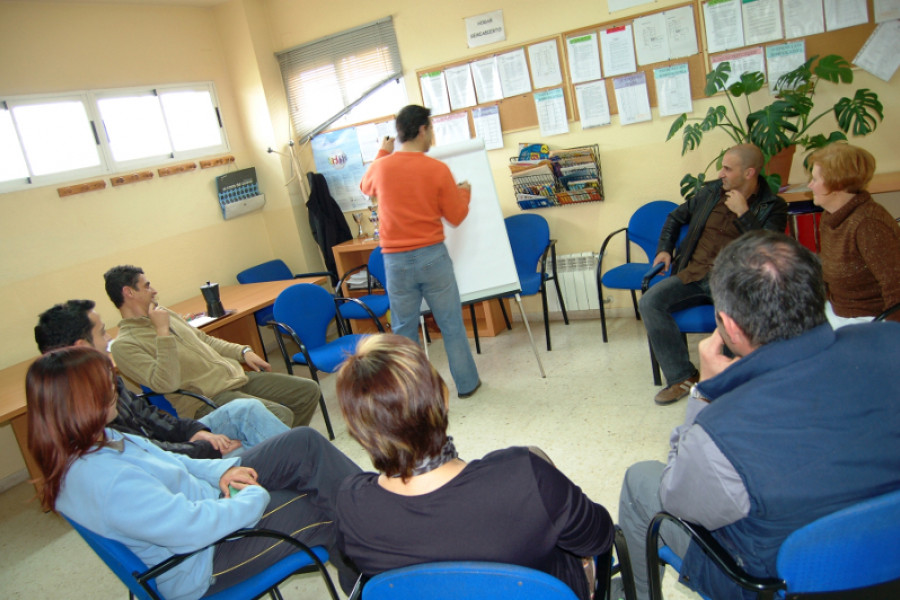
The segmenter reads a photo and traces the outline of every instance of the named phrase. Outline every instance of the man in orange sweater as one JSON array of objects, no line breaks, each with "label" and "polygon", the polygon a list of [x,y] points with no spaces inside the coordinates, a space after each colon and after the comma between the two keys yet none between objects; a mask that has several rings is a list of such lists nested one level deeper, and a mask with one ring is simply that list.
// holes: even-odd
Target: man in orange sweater
[{"label": "man in orange sweater", "polygon": [[460,398],[471,397],[481,385],[464,327],[459,293],[450,256],[445,245],[442,218],[455,227],[467,217],[470,198],[470,185],[466,182],[456,183],[447,165],[425,154],[433,143],[433,132],[430,120],[430,110],[418,105],[410,105],[403,108],[395,119],[400,145],[395,153],[392,138],[386,138],[375,160],[363,177],[360,188],[378,204],[380,227],[380,243],[384,257],[393,332],[417,342],[422,299],[426,301],[441,331],[451,371]]}]

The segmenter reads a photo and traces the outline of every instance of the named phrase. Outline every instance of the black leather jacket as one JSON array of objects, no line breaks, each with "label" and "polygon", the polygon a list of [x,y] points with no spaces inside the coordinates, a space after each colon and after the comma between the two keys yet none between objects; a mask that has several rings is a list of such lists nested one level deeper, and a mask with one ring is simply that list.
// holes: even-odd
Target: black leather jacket
[{"label": "black leather jacket", "polygon": [[196,420],[177,418],[164,411],[158,409],[142,398],[136,398],[126,387],[121,377],[117,379],[118,398],[117,408],[118,416],[108,426],[120,432],[138,435],[146,438],[164,450],[184,454],[194,458],[221,458],[221,453],[208,442],[204,441],[189,442],[188,440],[199,431],[209,431],[208,427]]},{"label": "black leather jacket", "polygon": [[[706,183],[692,199],[680,205],[670,213],[663,227],[656,253],[665,252],[673,255],[672,274],[676,273],[688,264],[699,240],[708,218],[721,196],[722,190],[722,180]],[[757,185],[757,192],[749,200],[749,210],[737,219],[737,226],[741,233],[757,229],[767,229],[784,233],[787,223],[787,204],[782,198],[772,193],[766,180],[759,175]],[[688,231],[677,252],[674,252],[682,227],[689,223]]]}]

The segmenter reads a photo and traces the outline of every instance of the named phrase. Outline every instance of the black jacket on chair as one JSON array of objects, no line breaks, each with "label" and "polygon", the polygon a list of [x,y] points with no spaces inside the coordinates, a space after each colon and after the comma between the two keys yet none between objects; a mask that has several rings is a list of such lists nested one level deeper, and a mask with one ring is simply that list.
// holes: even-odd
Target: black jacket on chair
[{"label": "black jacket on chair", "polygon": [[135,397],[126,387],[120,376],[117,382],[118,400],[117,405],[118,415],[108,426],[120,432],[143,436],[164,450],[187,455],[193,458],[221,458],[221,453],[206,441],[187,441],[199,431],[209,431],[208,427],[196,420],[179,418],[157,408],[144,399]]},{"label": "black jacket on chair", "polygon": [[[309,221],[313,236],[315,240],[321,249],[327,270],[338,275],[332,250],[333,246],[353,239],[353,235],[339,206],[330,193],[324,176],[318,173],[308,172],[307,176],[311,191],[307,204]],[[332,281],[333,286],[338,281]]]}]

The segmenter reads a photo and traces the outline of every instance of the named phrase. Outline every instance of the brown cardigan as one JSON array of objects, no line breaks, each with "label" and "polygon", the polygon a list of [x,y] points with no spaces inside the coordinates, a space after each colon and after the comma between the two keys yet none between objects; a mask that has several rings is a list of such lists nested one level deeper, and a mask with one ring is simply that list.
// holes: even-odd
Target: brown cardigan
[{"label": "brown cardigan", "polygon": [[[836,314],[843,317],[876,316],[900,301],[900,227],[885,209],[873,200],[868,192],[859,193],[835,213],[824,213],[821,220],[821,257],[828,298]],[[900,321],[900,311],[890,318]]]}]

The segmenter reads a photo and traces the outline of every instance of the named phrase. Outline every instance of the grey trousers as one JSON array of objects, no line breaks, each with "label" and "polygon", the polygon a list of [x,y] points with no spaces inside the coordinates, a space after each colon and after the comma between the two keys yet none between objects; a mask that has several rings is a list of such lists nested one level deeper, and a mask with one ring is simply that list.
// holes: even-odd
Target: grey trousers
[{"label": "grey trousers", "polygon": [[[665,465],[657,461],[647,461],[634,464],[626,472],[620,496],[618,518],[620,527],[625,535],[634,577],[637,600],[649,600],[649,583],[648,566],[646,560],[646,535],[649,524],[655,514],[663,510],[659,496],[659,486]],[[690,536],[669,523],[663,523],[660,530],[660,537],[677,555],[683,557],[690,542]]]},{"label": "grey trousers", "polygon": [[[237,398],[256,398],[261,402],[277,417],[289,427],[304,426],[309,424],[316,409],[321,392],[317,383],[309,379],[280,373],[264,372],[246,372],[249,380],[243,387],[221,392],[211,399],[219,406]],[[204,404],[197,411],[194,417],[198,419],[213,410]]]},{"label": "grey trousers", "polygon": [[[257,471],[259,484],[270,492],[271,500],[264,515],[255,527],[277,530],[292,536],[309,546],[322,545],[328,549],[330,561],[338,570],[340,587],[348,594],[359,573],[338,549],[336,543],[336,528],[333,522],[335,501],[340,485],[346,477],[360,472],[360,468],[316,431],[307,427],[298,427],[248,449],[242,457],[241,464]],[[213,564],[214,580],[207,594],[212,594],[258,573],[294,551],[294,547],[265,538],[249,538],[216,546]]]}]

